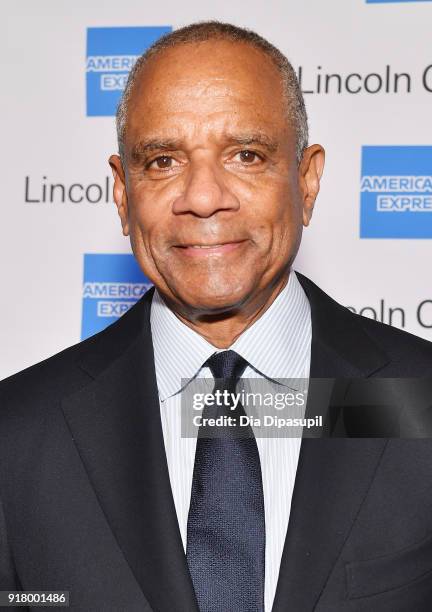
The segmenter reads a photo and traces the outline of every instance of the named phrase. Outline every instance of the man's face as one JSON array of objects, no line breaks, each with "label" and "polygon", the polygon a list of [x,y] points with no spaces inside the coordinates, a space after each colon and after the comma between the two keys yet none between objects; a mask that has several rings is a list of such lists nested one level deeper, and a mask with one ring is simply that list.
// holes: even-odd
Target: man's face
[{"label": "man's face", "polygon": [[166,297],[181,309],[200,314],[233,311],[255,300],[283,279],[298,250],[303,223],[308,223],[316,193],[311,200],[306,178],[309,167],[300,172],[297,165],[295,132],[289,124],[280,75],[268,57],[250,45],[225,41],[210,41],[174,47],[153,58],[141,71],[130,101],[125,143],[125,169],[116,155],[109,159],[115,174],[115,196],[125,235],[130,234],[133,251],[143,271]]}]

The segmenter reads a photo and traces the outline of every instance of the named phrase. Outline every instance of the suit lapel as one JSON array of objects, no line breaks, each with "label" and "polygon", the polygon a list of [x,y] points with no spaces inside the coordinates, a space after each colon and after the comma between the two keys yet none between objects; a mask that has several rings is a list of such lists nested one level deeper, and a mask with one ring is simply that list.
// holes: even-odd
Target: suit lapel
[{"label": "suit lapel", "polygon": [[[313,610],[340,553],[364,498],[370,486],[386,444],[384,439],[304,439],[302,441],[293,495],[289,522],[273,609],[273,612],[292,610]],[[317,386],[313,378],[342,378],[371,376],[389,362],[387,357],[346,310],[328,297],[310,281],[301,275],[297,274],[310,302],[312,318],[312,343],[310,392],[316,401]]]},{"label": "suit lapel", "polygon": [[63,401],[62,408],[77,447],[101,506],[121,549],[152,608],[161,612],[171,612],[176,609],[198,611],[181,539],[169,479],[161,424],[149,320],[151,293],[147,295],[117,323],[115,329],[106,330],[86,357],[82,359],[80,366],[95,377],[92,383]]}]

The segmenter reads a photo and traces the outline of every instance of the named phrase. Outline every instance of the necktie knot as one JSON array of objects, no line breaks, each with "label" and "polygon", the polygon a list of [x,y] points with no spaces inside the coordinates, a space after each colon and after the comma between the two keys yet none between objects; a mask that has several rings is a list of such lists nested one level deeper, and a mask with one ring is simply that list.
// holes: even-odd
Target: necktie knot
[{"label": "necktie knot", "polygon": [[213,354],[203,365],[209,367],[215,379],[223,379],[235,382],[241,377],[248,364],[246,360],[233,350],[227,350]]}]

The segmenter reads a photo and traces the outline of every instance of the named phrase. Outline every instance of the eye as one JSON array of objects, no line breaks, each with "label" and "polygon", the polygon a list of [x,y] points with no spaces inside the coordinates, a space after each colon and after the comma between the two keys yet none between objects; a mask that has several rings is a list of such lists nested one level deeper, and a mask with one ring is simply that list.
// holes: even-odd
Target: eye
[{"label": "eye", "polygon": [[160,156],[156,158],[151,161],[146,165],[146,169],[158,169],[163,170],[172,168],[173,166],[174,159],[172,157],[164,155],[165,156]]},{"label": "eye", "polygon": [[234,156],[234,160],[236,158],[243,164],[247,165],[251,165],[256,163],[260,161],[262,161],[262,157],[255,152],[256,151],[248,150],[242,150]]}]

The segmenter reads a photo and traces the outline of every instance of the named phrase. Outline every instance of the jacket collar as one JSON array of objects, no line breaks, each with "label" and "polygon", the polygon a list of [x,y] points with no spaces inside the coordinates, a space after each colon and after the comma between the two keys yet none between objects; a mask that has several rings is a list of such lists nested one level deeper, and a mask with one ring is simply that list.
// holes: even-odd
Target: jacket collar
[{"label": "jacket collar", "polygon": [[377,372],[390,362],[387,355],[375,341],[364,329],[361,323],[362,318],[354,314],[331,298],[308,278],[297,272],[297,276],[310,302],[312,322],[312,336],[311,377],[367,377]]},{"label": "jacket collar", "polygon": [[[312,340],[311,377],[358,376],[371,376],[389,363],[389,358],[377,343],[362,327],[361,318],[354,314],[331,298],[314,283],[302,274],[295,272],[310,302],[312,324]],[[102,332],[88,340],[77,364],[94,378],[113,361],[120,357],[125,350],[139,337],[146,344],[151,344],[150,309],[154,288],[151,288],[122,318]]]}]

